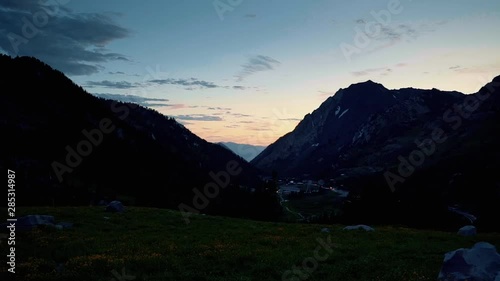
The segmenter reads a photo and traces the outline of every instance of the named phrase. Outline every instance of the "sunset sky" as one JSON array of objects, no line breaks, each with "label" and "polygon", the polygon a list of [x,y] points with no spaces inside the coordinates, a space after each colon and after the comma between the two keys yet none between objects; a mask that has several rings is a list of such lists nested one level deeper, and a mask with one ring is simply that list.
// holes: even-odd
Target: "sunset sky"
[{"label": "sunset sky", "polygon": [[294,128],[304,115],[313,111],[329,96],[353,83],[372,80],[392,89],[405,87],[434,88],[472,93],[500,73],[500,1],[486,0],[411,1],[367,0],[336,1],[272,0],[147,0],[143,1],[121,0],[70,0],[27,1],[1,0],[0,6],[0,52],[13,56],[24,55],[34,56],[61,71],[92,94],[140,103],[173,117],[199,136],[214,142],[223,141],[267,145]]}]

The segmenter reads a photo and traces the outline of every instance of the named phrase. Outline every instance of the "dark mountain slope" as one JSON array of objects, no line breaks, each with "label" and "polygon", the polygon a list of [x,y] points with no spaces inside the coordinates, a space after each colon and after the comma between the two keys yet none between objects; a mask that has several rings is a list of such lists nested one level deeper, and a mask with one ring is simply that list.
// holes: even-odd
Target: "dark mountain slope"
[{"label": "dark mountain slope", "polygon": [[[16,171],[18,182],[18,204],[30,205],[39,204],[89,204],[103,198],[112,199],[118,196],[129,203],[176,208],[180,202],[193,206],[193,187],[203,192],[203,186],[215,180],[208,173],[227,173],[227,163],[237,164],[239,173],[230,174],[226,189],[220,188],[220,196],[213,199],[204,211],[216,210],[222,214],[226,203],[233,205],[232,199],[242,200],[240,214],[256,215],[258,202],[252,202],[254,196],[244,191],[250,188],[260,189],[263,185],[258,179],[256,170],[240,157],[218,145],[210,143],[198,137],[174,120],[149,109],[133,104],[100,99],[89,94],[59,72],[33,58],[0,56],[0,102],[2,109],[0,116],[0,128],[3,133],[0,166]],[[237,190],[238,197],[227,197],[227,202],[221,199],[222,195],[232,189]]]},{"label": "dark mountain slope", "polygon": [[457,92],[411,89],[388,90],[370,81],[339,90],[334,96],[329,98],[316,110],[304,118],[295,129],[271,145],[251,162],[268,174],[274,169],[282,177],[292,177],[302,179],[322,179],[336,186],[343,186],[351,191],[347,223],[360,222],[409,223],[415,226],[442,227],[448,219],[444,211],[449,206],[457,205],[477,215],[479,224],[487,228],[498,227],[497,221],[500,214],[500,210],[497,203],[500,199],[500,182],[496,174],[500,167],[500,75],[474,95],[465,95]]}]

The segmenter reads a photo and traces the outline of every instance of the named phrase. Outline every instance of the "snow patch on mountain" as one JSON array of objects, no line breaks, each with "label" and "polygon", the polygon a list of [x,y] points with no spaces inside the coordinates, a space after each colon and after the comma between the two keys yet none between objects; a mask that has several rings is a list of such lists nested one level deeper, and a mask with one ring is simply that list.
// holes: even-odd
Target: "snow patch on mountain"
[{"label": "snow patch on mountain", "polygon": [[349,111],[349,109],[344,110],[341,114],[340,114],[338,118],[340,118],[338,119],[342,118],[343,115]]},{"label": "snow patch on mountain", "polygon": [[337,106],[337,108],[335,112],[335,116],[337,116],[341,109],[340,106]]}]

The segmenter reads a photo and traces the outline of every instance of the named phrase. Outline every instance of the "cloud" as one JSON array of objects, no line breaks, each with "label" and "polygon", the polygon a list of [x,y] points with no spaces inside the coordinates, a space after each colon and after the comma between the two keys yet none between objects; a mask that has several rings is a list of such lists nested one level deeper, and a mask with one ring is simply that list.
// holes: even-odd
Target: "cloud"
[{"label": "cloud", "polygon": [[281,121],[300,121],[303,119],[297,118],[281,118],[277,120]]},{"label": "cloud", "polygon": [[237,125],[233,124],[234,125],[226,125],[223,127],[228,128],[238,128],[241,126]]},{"label": "cloud", "polygon": [[239,118],[246,117],[253,117],[252,115],[237,113],[233,113],[230,115],[232,115]]},{"label": "cloud", "polygon": [[255,131],[270,131],[273,129],[269,128],[260,126],[248,126],[244,129],[246,130]]},{"label": "cloud", "polygon": [[231,108],[217,107],[209,107],[206,109],[211,110],[219,110],[228,111],[232,110]]},{"label": "cloud", "polygon": [[322,100],[334,95],[336,93],[332,92],[324,91],[319,90],[318,92],[321,94],[318,94],[318,98],[322,99]]},{"label": "cloud", "polygon": [[130,35],[130,31],[116,23],[114,15],[99,13],[77,13],[54,1],[27,0],[23,1],[3,0],[0,4],[0,49],[12,56],[34,56],[68,75],[90,75],[101,71],[105,68],[101,64],[113,61],[128,61],[129,59],[124,55],[107,50],[105,46],[116,40],[125,38]]},{"label": "cloud", "polygon": [[373,76],[377,74],[384,76],[389,75],[392,71],[393,73],[393,68],[399,68],[407,66],[409,64],[403,63],[399,63],[392,66],[387,66],[375,68],[370,68],[351,72],[352,75],[358,77],[369,75]]},{"label": "cloud", "polygon": [[193,124],[192,122],[188,122],[186,121],[177,119],[176,121],[180,124],[184,126],[192,125]]},{"label": "cloud", "polygon": [[[144,87],[154,85],[178,85],[184,87],[185,90],[210,89],[218,88],[243,90],[247,88],[243,86],[235,86],[231,87],[227,86],[220,86],[212,82],[205,81],[194,78],[184,79],[178,79],[168,78],[166,79],[158,79],[150,80],[144,83],[131,83],[127,81],[111,81],[107,80],[99,81],[88,81],[85,86],[90,88],[97,87],[101,87],[119,89],[127,89],[139,87]],[[121,73],[113,72],[112,74],[123,74]]]},{"label": "cloud", "polygon": [[500,69],[500,61],[495,63],[481,65],[463,66],[461,66],[450,68],[454,72],[466,74],[464,73],[471,74],[485,74],[498,73]]},{"label": "cloud", "polygon": [[190,121],[223,121],[222,117],[209,115],[199,114],[193,114],[191,115],[181,115],[171,116],[173,117],[177,120]]},{"label": "cloud", "polygon": [[108,72],[108,74],[113,75],[125,75],[125,73],[120,71],[116,71],[118,72]]},{"label": "cloud", "polygon": [[458,65],[455,66],[450,67],[448,68],[452,70],[459,69],[462,67]]},{"label": "cloud", "polygon": [[384,25],[373,19],[368,20],[360,19],[355,20],[356,26],[362,32],[373,42],[372,46],[363,51],[366,54],[370,54],[393,46],[403,42],[413,42],[424,34],[436,31],[440,26],[446,24],[446,21],[431,21],[427,20],[416,22],[407,22],[399,23],[393,22],[388,25]]},{"label": "cloud", "polygon": [[236,75],[237,81],[243,81],[245,78],[258,72],[265,71],[273,70],[277,66],[281,64],[280,62],[268,56],[259,55],[251,57],[246,64],[242,65],[242,70]]},{"label": "cloud", "polygon": [[403,40],[408,41],[412,41],[423,35],[423,34],[436,31],[439,25],[442,25],[446,23],[446,21],[424,21],[426,22],[410,23],[405,23],[383,26],[379,24],[380,32],[373,31],[373,32],[367,35],[375,40],[379,41],[390,42],[398,42]]},{"label": "cloud", "polygon": [[117,82],[106,80],[102,80],[104,81],[88,81],[86,85],[85,86],[90,88],[99,87],[109,88],[120,89],[127,89],[134,88],[140,86],[140,85],[136,83],[132,83],[125,81],[115,81]]},{"label": "cloud", "polygon": [[178,79],[169,78],[165,79],[158,79],[150,80],[147,82],[162,85],[168,85],[166,84],[185,86],[187,90],[193,90],[197,88],[209,88],[211,89],[216,88],[220,88],[221,86],[215,84],[215,83],[202,80],[198,80],[197,78],[182,79]]},{"label": "cloud", "polygon": [[225,86],[216,84],[216,83],[198,79],[196,78],[179,79],[169,78],[166,79],[155,79],[147,81],[151,84],[164,85],[175,85],[184,87],[185,90],[214,89],[217,88],[227,89],[240,90],[245,90],[250,88],[243,86],[239,85],[231,86]]},{"label": "cloud", "polygon": [[351,72],[351,74],[357,77],[361,76],[365,76],[373,73],[377,73],[384,70],[386,68],[368,68],[370,69],[366,69],[358,71]]},{"label": "cloud", "polygon": [[155,98],[148,98],[135,95],[123,95],[119,94],[101,93],[94,93],[95,96],[106,99],[115,100],[123,102],[128,102],[138,104],[147,107],[162,107],[166,106],[171,107],[176,107],[180,106],[185,107],[181,104],[167,104],[168,99]]}]

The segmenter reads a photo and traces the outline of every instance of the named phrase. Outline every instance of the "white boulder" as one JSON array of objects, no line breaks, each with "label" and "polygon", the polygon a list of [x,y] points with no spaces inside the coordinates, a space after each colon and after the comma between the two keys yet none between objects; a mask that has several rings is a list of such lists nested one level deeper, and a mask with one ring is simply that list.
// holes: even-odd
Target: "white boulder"
[{"label": "white boulder", "polygon": [[356,225],[352,226],[347,226],[342,229],[345,230],[362,230],[369,231],[373,231],[375,230],[371,227],[366,225]]},{"label": "white boulder", "polygon": [[438,276],[438,280],[445,281],[463,281],[467,280],[484,281],[500,281],[500,256],[493,245],[485,242],[480,242],[475,244],[473,248],[469,249],[462,248],[445,254],[444,259],[444,263]]},{"label": "white boulder", "polygon": [[476,227],[472,225],[468,225],[459,229],[457,234],[463,236],[475,236],[477,233]]}]

